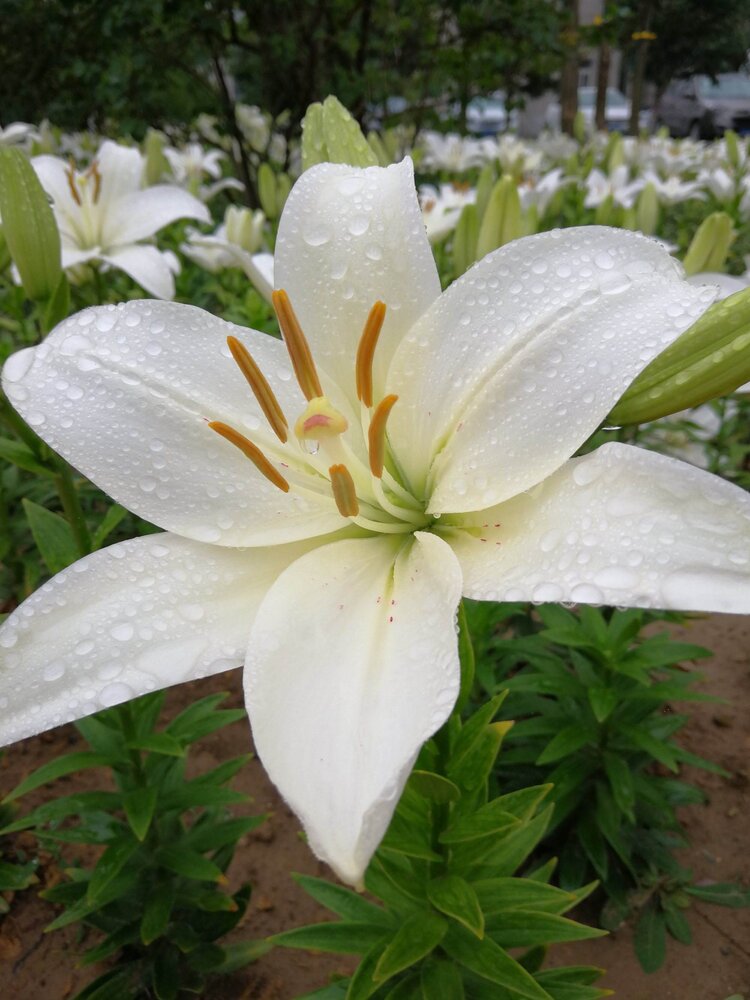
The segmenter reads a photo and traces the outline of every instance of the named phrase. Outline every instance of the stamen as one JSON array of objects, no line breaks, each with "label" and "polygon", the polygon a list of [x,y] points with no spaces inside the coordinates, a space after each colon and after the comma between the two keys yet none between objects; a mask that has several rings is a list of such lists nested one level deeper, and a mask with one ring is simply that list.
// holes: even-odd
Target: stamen
[{"label": "stamen", "polygon": [[386,307],[382,301],[377,301],[371,309],[366,321],[358,347],[356,359],[356,385],[358,398],[368,407],[372,406],[373,398],[373,362],[375,350],[385,317]]},{"label": "stamen", "polygon": [[102,176],[99,170],[97,161],[94,160],[89,169],[89,174],[94,178],[94,188],[92,200],[95,205],[97,203],[101,192]]},{"label": "stamen", "polygon": [[213,421],[208,424],[210,429],[214,431],[234,445],[253,462],[258,470],[273,484],[284,492],[289,492],[289,483],[276,469],[260,449],[247,438],[230,426],[218,421]]},{"label": "stamen", "polygon": [[71,194],[75,202],[80,206],[82,205],[81,198],[77,188],[75,177],[74,167],[71,163],[66,171],[66,177]]},{"label": "stamen", "polygon": [[341,515],[345,517],[354,517],[360,512],[354,482],[346,466],[341,463],[330,467],[329,472],[334,499]]},{"label": "stamen", "polygon": [[280,289],[272,292],[272,301],[299,386],[308,401],[323,396],[323,392],[308,343],[301,328],[286,291]]},{"label": "stamen", "polygon": [[227,336],[227,343],[233,358],[247,381],[269,424],[276,435],[284,444],[287,440],[287,421],[280,405],[272,389],[244,344],[233,336]]},{"label": "stamen", "polygon": [[373,413],[368,432],[370,469],[373,475],[378,478],[382,477],[383,473],[385,454],[385,435],[386,423],[392,408],[398,399],[398,395],[390,394],[382,399]]}]

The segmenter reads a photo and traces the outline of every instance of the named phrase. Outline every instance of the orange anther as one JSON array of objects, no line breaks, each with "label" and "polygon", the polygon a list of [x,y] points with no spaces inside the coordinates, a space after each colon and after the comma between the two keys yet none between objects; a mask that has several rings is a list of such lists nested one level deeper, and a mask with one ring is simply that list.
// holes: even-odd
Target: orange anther
[{"label": "orange anther", "polygon": [[353,517],[359,513],[359,506],[357,498],[355,485],[351,475],[345,465],[337,464],[329,467],[329,472],[334,499],[341,515],[345,517]]},{"label": "orange anther", "polygon": [[385,454],[385,440],[386,424],[390,413],[395,403],[398,399],[398,395],[390,394],[382,399],[375,409],[373,413],[368,432],[369,454],[370,467],[372,474],[378,478],[382,477]]},{"label": "orange anther", "polygon": [[286,291],[280,289],[272,292],[272,301],[299,386],[308,401],[314,398],[323,396],[323,392],[308,343],[301,328]]},{"label": "orange anther", "polygon": [[208,425],[211,429],[234,445],[253,462],[258,470],[273,484],[284,492],[289,492],[289,483],[276,469],[262,451],[247,438],[230,426],[218,421],[211,421]]},{"label": "orange anther", "polygon": [[358,398],[368,407],[372,406],[373,398],[373,362],[375,350],[385,317],[386,307],[382,301],[377,301],[372,307],[366,321],[358,347],[356,359],[356,386]]},{"label": "orange anther", "polygon": [[245,345],[234,336],[227,336],[227,343],[233,358],[250,386],[273,431],[283,443],[287,441],[287,421],[280,405],[271,387]]}]

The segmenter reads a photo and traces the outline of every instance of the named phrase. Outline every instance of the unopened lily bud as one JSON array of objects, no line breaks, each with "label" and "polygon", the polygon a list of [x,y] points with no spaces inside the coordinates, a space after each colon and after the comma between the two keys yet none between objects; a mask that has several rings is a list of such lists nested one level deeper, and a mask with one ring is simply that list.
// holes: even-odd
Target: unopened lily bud
[{"label": "unopened lily bud", "polygon": [[534,235],[539,229],[539,211],[537,205],[531,204],[522,215],[522,223],[523,235]]},{"label": "unopened lily bud", "polygon": [[291,179],[287,173],[282,173],[277,175],[276,180],[276,202],[280,216],[292,187],[292,183]]},{"label": "unopened lily bud", "polygon": [[705,272],[722,272],[729,250],[736,237],[731,218],[726,212],[714,212],[703,221],[694,235],[683,262],[687,275]]},{"label": "unopened lily bud", "polygon": [[742,290],[710,307],[697,322],[681,335],[675,342],[652,361],[632,384],[608,417],[608,422],[619,425],[646,422],[699,405],[718,396],[725,395],[750,380],[750,288]]},{"label": "unopened lily bud", "polygon": [[595,210],[595,224],[606,226],[612,224],[615,212],[615,208],[612,196],[608,194],[599,204]]},{"label": "unopened lily bud", "polygon": [[648,182],[641,192],[638,198],[635,211],[636,217],[636,228],[647,235],[654,235],[658,226],[660,209],[658,195],[653,182]]},{"label": "unopened lily bud", "polygon": [[47,300],[55,291],[61,279],[61,247],[59,231],[46,195],[28,159],[20,149],[0,146],[0,216],[7,248],[19,272],[26,296],[34,300]]},{"label": "unopened lily bud", "polygon": [[227,240],[232,243],[251,253],[255,253],[261,246],[263,233],[263,226],[265,219],[264,213],[259,210],[253,212],[246,207],[228,206],[225,215],[225,223]]},{"label": "unopened lily bud", "polygon": [[484,215],[481,220],[476,251],[477,259],[484,257],[487,253],[520,237],[523,233],[520,200],[516,184],[511,177],[503,177],[497,182],[492,190]]},{"label": "unopened lily bud", "polygon": [[482,218],[485,212],[492,190],[498,179],[494,164],[488,162],[483,168],[480,173],[477,183],[475,203],[477,208],[478,218]]},{"label": "unopened lily bud", "polygon": [[737,133],[731,129],[724,132],[724,140],[727,152],[727,156],[730,163],[735,170],[739,168],[740,164],[740,158],[739,141]]},{"label": "unopened lily bud", "polygon": [[456,227],[453,240],[453,261],[456,277],[461,275],[477,260],[477,245],[479,230],[479,219],[476,204],[467,204],[463,208]]},{"label": "unopened lily bud", "polygon": [[378,158],[364,136],[358,123],[344,106],[334,96],[328,96],[321,106],[318,102],[309,106],[302,124],[302,151],[303,171],[316,163],[325,162],[342,163],[359,167],[373,166],[378,164]]},{"label": "unopened lily bud", "polygon": [[145,158],[144,173],[144,179],[146,186],[151,186],[159,183],[165,175],[169,173],[170,168],[169,163],[163,151],[166,144],[166,136],[158,130],[149,129],[142,145],[142,151]]},{"label": "unopened lily bud", "polygon": [[266,216],[272,219],[277,219],[280,213],[277,201],[277,190],[276,177],[273,169],[267,162],[263,162],[259,167],[257,177],[258,195],[261,206]]},{"label": "unopened lily bud", "polygon": [[0,225],[0,273],[4,272],[9,266],[11,262],[11,258],[4,235],[2,228]]},{"label": "unopened lily bud", "polygon": [[378,133],[372,131],[367,134],[367,140],[377,159],[379,164],[384,167],[390,165],[392,161],[389,153],[384,143]]},{"label": "unopened lily bud", "polygon": [[579,109],[576,114],[573,125],[573,134],[577,141],[582,144],[586,141],[587,131],[586,120],[581,110]]},{"label": "unopened lily bud", "polygon": [[614,132],[610,140],[608,153],[606,158],[607,162],[608,172],[611,174],[616,168],[624,165],[625,161],[622,139],[620,135]]}]

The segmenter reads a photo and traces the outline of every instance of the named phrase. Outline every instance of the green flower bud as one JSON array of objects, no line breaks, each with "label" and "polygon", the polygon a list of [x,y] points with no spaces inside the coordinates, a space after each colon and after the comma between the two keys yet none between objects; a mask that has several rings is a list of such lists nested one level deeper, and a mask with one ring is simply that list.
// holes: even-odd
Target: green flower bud
[{"label": "green flower bud", "polygon": [[329,96],[322,104],[316,103],[309,106],[302,124],[302,151],[303,171],[316,163],[324,162],[343,163],[353,166],[364,167],[378,165],[378,158],[365,138],[359,125],[344,106],[334,96]]},{"label": "green flower bud", "polygon": [[383,141],[378,133],[372,131],[367,134],[367,140],[377,159],[380,166],[384,167],[389,165],[393,162],[387,149]]},{"label": "green flower bud", "polygon": [[480,173],[477,184],[475,203],[477,208],[478,218],[482,218],[486,210],[492,190],[498,179],[494,163],[487,163],[483,168]]},{"label": "green flower bud", "polygon": [[259,250],[262,242],[264,215],[260,210],[253,212],[246,207],[229,206],[225,213],[225,219],[226,233],[228,241],[242,248],[250,253],[254,253]]},{"label": "green flower bud", "polygon": [[523,234],[520,200],[515,182],[509,177],[503,177],[493,186],[480,226],[476,252],[477,259],[519,237]]},{"label": "green flower bud", "polygon": [[282,173],[277,175],[276,180],[276,202],[278,210],[280,216],[292,187],[292,183],[291,179],[287,173]]},{"label": "green flower bud", "polygon": [[466,204],[463,209],[454,233],[452,248],[454,270],[457,277],[463,274],[477,259],[477,244],[479,232],[479,217],[476,204]]},{"label": "green flower bud", "polygon": [[277,188],[276,177],[272,167],[267,162],[263,162],[258,169],[257,178],[258,195],[261,206],[265,215],[272,219],[277,219],[280,213],[277,202]]},{"label": "green flower bud", "polygon": [[0,146],[0,216],[8,249],[19,272],[26,296],[34,300],[46,300],[54,293],[61,279],[61,242],[56,222],[46,195],[28,159],[20,149]]},{"label": "green flower bud", "polygon": [[11,262],[11,258],[3,232],[2,226],[0,226],[0,273],[4,272],[9,266]]},{"label": "green flower bud", "polygon": [[683,262],[684,267],[688,276],[698,273],[723,271],[729,250],[736,237],[731,218],[726,212],[714,212],[703,221],[694,235]]},{"label": "green flower bud", "polygon": [[652,182],[648,182],[640,193],[636,205],[636,228],[647,235],[653,235],[658,227],[660,210],[658,195],[655,187]]},{"label": "green flower bud", "polygon": [[595,208],[595,224],[606,226],[613,224],[615,213],[615,208],[612,196],[608,194],[599,205]]},{"label": "green flower bud", "polygon": [[142,152],[145,158],[145,182],[148,187],[159,183],[165,175],[169,173],[169,163],[163,151],[166,144],[166,136],[158,130],[149,129],[142,145]]},{"label": "green flower bud", "polygon": [[737,133],[730,129],[724,133],[724,141],[726,146],[728,159],[733,168],[737,170],[740,165],[739,139]]},{"label": "green flower bud", "polygon": [[608,171],[610,174],[618,167],[624,165],[625,161],[622,139],[619,133],[613,132],[609,142],[609,147],[606,159]]},{"label": "green flower bud", "polygon": [[586,120],[581,110],[579,109],[576,114],[573,125],[573,134],[577,141],[582,144],[586,141],[587,131]]},{"label": "green flower bud", "polygon": [[711,399],[731,392],[750,379],[750,288],[738,292],[712,306],[668,348],[652,361],[632,384],[609,415],[608,422],[619,425],[647,422],[698,405]]}]

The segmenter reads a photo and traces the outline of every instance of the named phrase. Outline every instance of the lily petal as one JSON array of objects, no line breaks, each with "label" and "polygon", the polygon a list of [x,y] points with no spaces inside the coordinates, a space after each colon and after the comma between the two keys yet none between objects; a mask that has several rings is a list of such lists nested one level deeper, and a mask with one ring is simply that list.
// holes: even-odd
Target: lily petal
[{"label": "lily petal", "polygon": [[99,255],[99,259],[124,272],[149,293],[161,299],[172,300],[175,290],[173,273],[164,252],[151,245],[132,245],[118,247]]},{"label": "lily petal", "polygon": [[484,512],[463,516],[462,523],[468,530],[458,530],[448,539],[463,568],[465,596],[486,600],[586,603],[741,613],[750,613],[750,496],[739,488],[680,461],[637,448],[613,443],[570,462],[534,490]]},{"label": "lily petal", "polygon": [[383,395],[383,378],[396,345],[440,292],[440,282],[423,223],[414,184],[412,162],[408,158],[395,166],[359,169],[337,164],[322,164],[306,171],[294,186],[283,210],[276,246],[275,287],[286,289],[316,358],[351,399],[356,398],[353,358],[369,311],[377,300],[386,302],[387,311],[375,358],[375,395]]},{"label": "lily petal", "polygon": [[105,140],[100,147],[95,158],[102,180],[99,203],[102,208],[115,204],[122,198],[140,189],[143,175],[144,158],[138,149],[124,146],[111,140]]},{"label": "lily petal", "polygon": [[81,210],[73,198],[68,176],[69,166],[60,158],[46,154],[32,158],[31,163],[44,190],[50,196],[55,217],[63,239],[77,246],[78,242],[75,223]]},{"label": "lily petal", "polygon": [[151,236],[168,224],[184,217],[206,223],[211,221],[210,213],[203,203],[186,191],[172,185],[158,185],[142,190],[137,190],[111,203],[103,219],[102,243],[105,247],[124,246]]},{"label": "lily petal", "polygon": [[207,421],[225,422],[249,437],[273,460],[278,443],[229,351],[225,339],[231,333],[248,347],[266,376],[290,422],[303,406],[282,342],[268,336],[229,324],[206,312],[187,305],[141,300],[119,305],[89,309],[64,321],[39,346],[13,354],[3,370],[3,385],[12,404],[54,449],[126,507],[160,526],[196,540],[232,546],[277,544],[339,530],[343,522],[332,501],[328,507],[279,491],[239,451],[208,428]]},{"label": "lily petal", "polygon": [[323,546],[292,564],[269,590],[253,625],[246,663],[246,700],[256,747],[268,773],[303,822],[313,850],[345,881],[360,886],[366,866],[386,829],[419,748],[450,714],[459,688],[459,668],[454,617],[461,590],[460,569],[449,547],[435,535],[418,533],[406,544],[383,538],[350,540]]},{"label": "lily petal", "polygon": [[396,353],[388,378],[388,389],[401,397],[388,431],[404,467],[417,474],[414,486],[429,495],[431,512],[480,510],[506,499],[537,483],[561,466],[594,430],[638,373],[701,314],[713,297],[712,290],[694,288],[681,279],[680,266],[654,242],[638,234],[595,226],[547,233],[514,242],[488,256],[453,284],[414,328]]},{"label": "lily petal", "polygon": [[10,743],[145,693],[191,679],[210,675],[242,665],[249,630],[257,605],[280,572],[310,546],[295,545],[241,552],[206,546],[167,533],[132,539],[96,552],[58,574],[26,600],[0,627],[0,647],[2,651],[0,744]]}]

